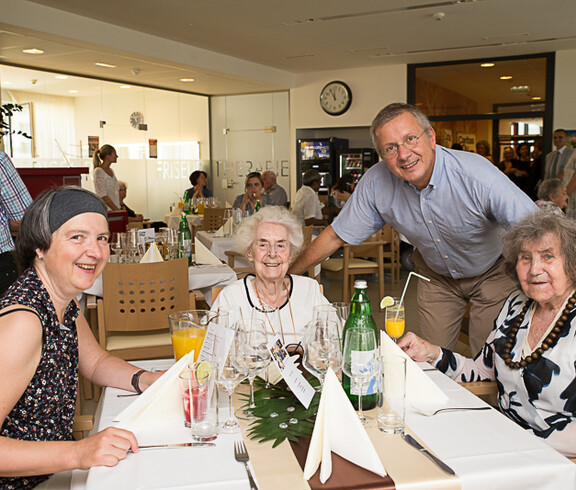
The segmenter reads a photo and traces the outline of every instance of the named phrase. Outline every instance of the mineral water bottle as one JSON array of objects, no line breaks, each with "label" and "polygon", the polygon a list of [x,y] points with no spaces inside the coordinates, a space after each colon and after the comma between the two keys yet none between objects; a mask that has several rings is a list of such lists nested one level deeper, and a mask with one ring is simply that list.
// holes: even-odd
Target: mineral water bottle
[{"label": "mineral water bottle", "polygon": [[178,231],[178,258],[187,257],[189,264],[192,262],[192,237],[185,213],[182,213]]},{"label": "mineral water bottle", "polygon": [[[350,302],[350,313],[344,327],[343,336],[343,343],[345,338],[347,330],[353,328],[372,329],[376,335],[377,343],[379,339],[377,327],[371,312],[371,308],[370,301],[366,292],[368,283],[364,280],[355,280],[354,285],[355,291]],[[378,383],[367,383],[363,385],[362,406],[363,410],[369,410],[375,407],[377,402],[378,393],[374,391]],[[358,399],[360,386],[352,381],[348,376],[342,373],[342,385],[347,395],[355,409],[358,409]]]},{"label": "mineral water bottle", "polygon": [[257,200],[254,208],[254,212],[258,212],[261,208],[260,200]]}]

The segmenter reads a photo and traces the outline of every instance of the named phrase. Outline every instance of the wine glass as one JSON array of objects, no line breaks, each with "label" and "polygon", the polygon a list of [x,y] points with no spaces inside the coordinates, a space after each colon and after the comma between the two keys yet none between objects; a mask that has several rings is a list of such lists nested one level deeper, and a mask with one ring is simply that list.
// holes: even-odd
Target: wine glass
[{"label": "wine glass", "polygon": [[343,332],[344,326],[348,318],[350,311],[350,302],[333,302],[332,305],[336,310],[340,326],[340,332]]},{"label": "wine glass", "polygon": [[126,248],[126,244],[127,238],[125,232],[117,232],[114,237],[110,244],[111,249],[118,257],[118,263],[123,263],[124,259],[124,251]]},{"label": "wine glass", "polygon": [[303,363],[304,367],[320,381],[319,392],[322,389],[326,372],[330,367],[336,372],[340,370],[342,362],[341,347],[339,327],[336,322],[328,320],[314,320],[307,325],[306,335],[304,341],[304,350]]},{"label": "wine glass", "polygon": [[358,416],[362,424],[366,424],[368,420],[363,414],[362,407],[362,400],[365,393],[364,387],[371,379],[375,377],[378,371],[377,360],[377,346],[375,333],[372,329],[356,328],[351,328],[347,330],[344,343],[343,360],[343,371],[352,380],[350,389],[351,393],[358,395]]},{"label": "wine glass", "polygon": [[222,426],[222,431],[226,433],[234,433],[239,432],[240,426],[234,415],[232,397],[235,388],[242,380],[246,378],[246,373],[240,369],[237,360],[237,348],[236,331],[228,354],[218,375],[218,382],[225,390],[228,396],[228,420]]},{"label": "wine glass", "polygon": [[253,319],[237,322],[236,335],[236,355],[233,361],[241,372],[248,378],[250,387],[250,401],[248,407],[240,410],[236,412],[237,417],[246,420],[251,420],[255,419],[251,411],[256,407],[254,399],[254,390],[253,383],[256,376],[266,368],[271,361],[271,355],[267,347],[268,335],[264,321]]},{"label": "wine glass", "polygon": [[398,298],[394,298],[394,304],[386,307],[385,320],[385,331],[396,343],[398,338],[404,334],[405,328],[405,318],[404,305],[399,302]]}]

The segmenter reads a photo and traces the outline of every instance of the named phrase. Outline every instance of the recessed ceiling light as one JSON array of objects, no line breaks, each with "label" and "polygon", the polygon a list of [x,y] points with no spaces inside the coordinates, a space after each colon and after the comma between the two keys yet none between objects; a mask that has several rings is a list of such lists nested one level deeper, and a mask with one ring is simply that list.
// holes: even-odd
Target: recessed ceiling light
[{"label": "recessed ceiling light", "polygon": [[507,75],[500,76],[500,79],[503,80],[509,80],[513,78],[512,76],[508,75]]},{"label": "recessed ceiling light", "polygon": [[65,80],[63,79],[68,79],[69,77],[65,75],[56,75],[55,77],[56,79],[60,79]]},{"label": "recessed ceiling light", "polygon": [[533,95],[532,100],[542,100],[542,97],[540,96],[534,96]]},{"label": "recessed ceiling light", "polygon": [[481,67],[485,68],[489,67],[493,67],[495,64],[491,62],[486,62],[481,64]]},{"label": "recessed ceiling light", "polygon": [[183,82],[193,82],[196,80],[193,78],[181,78],[180,81]]},{"label": "recessed ceiling light", "polygon": [[44,52],[43,50],[35,48],[28,48],[30,49],[26,49],[22,50],[23,53],[30,54],[43,54]]},{"label": "recessed ceiling light", "polygon": [[121,85],[120,88],[123,89],[129,89],[132,87],[129,85]]},{"label": "recessed ceiling light", "polygon": [[69,90],[69,93],[76,94],[80,92],[77,90]]},{"label": "recessed ceiling light", "polygon": [[111,68],[116,68],[116,65],[100,62],[96,62],[95,65],[102,67]]}]

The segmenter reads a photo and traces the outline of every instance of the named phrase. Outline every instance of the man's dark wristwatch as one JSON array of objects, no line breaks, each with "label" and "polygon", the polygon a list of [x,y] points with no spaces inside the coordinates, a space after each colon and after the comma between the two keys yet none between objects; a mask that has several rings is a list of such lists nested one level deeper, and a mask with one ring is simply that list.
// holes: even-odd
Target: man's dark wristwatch
[{"label": "man's dark wristwatch", "polygon": [[147,371],[143,369],[138,371],[132,376],[131,383],[132,386],[138,394],[139,394],[143,393],[139,386],[139,380],[141,375]]}]

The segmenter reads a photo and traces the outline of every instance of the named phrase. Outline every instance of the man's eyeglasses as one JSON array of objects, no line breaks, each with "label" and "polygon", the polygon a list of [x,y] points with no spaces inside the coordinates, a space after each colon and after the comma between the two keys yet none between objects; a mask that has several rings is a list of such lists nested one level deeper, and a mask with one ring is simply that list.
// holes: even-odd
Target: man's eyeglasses
[{"label": "man's eyeglasses", "polygon": [[417,145],[420,139],[427,131],[426,128],[419,136],[409,135],[405,137],[403,142],[399,144],[389,144],[383,148],[382,152],[384,157],[388,158],[391,157],[395,157],[398,153],[399,147],[400,145],[409,150],[413,150]]}]

